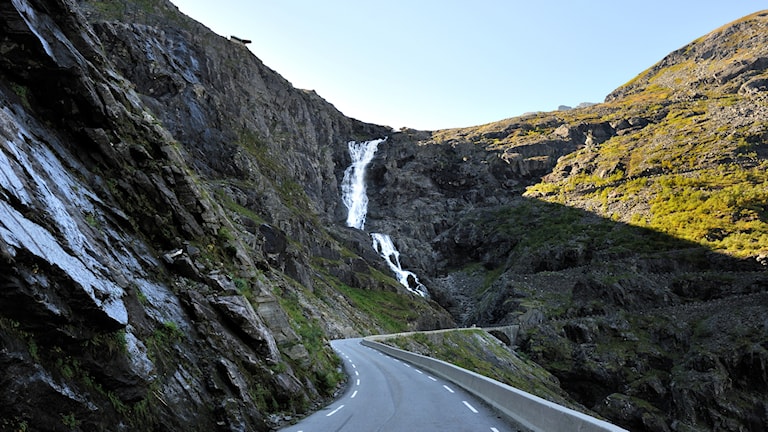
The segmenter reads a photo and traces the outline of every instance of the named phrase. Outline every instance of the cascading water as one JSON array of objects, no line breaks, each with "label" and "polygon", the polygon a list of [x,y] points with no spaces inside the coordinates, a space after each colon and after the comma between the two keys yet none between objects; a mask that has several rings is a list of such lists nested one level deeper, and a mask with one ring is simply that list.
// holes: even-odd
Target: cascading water
[{"label": "cascading water", "polygon": [[[360,143],[353,141],[348,142],[349,152],[352,160],[351,164],[345,171],[342,183],[342,201],[348,209],[347,225],[362,230],[364,229],[368,201],[365,182],[365,171],[367,166],[373,158],[379,144],[387,140],[385,138]],[[410,291],[424,297],[428,297],[428,292],[425,286],[419,282],[415,274],[402,268],[399,259],[400,255],[389,235],[380,233],[371,233],[374,248],[386,261],[390,268],[397,277],[398,281]]]},{"label": "cascading water", "polygon": [[380,233],[371,233],[374,248],[387,262],[390,268],[397,276],[399,282],[411,291],[424,297],[428,296],[428,292],[425,286],[421,284],[415,274],[409,271],[403,269],[399,261],[400,252],[395,247],[389,235]]},{"label": "cascading water", "polygon": [[385,141],[386,138],[358,143],[354,141],[348,142],[348,147],[352,162],[350,166],[345,170],[344,176],[342,182],[342,199],[345,205],[348,209],[347,224],[348,226],[363,230],[367,211],[367,206],[368,200],[366,192],[365,177],[365,168],[373,158],[379,144]]}]

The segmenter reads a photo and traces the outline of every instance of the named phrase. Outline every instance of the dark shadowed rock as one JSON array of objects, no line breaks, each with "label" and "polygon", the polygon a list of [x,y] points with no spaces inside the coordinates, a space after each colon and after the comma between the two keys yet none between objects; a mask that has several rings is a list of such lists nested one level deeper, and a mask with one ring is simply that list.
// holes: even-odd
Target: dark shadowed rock
[{"label": "dark shadowed rock", "polygon": [[[554,375],[550,380],[579,404],[632,430],[761,430],[766,422],[766,323],[756,318],[766,315],[765,187],[767,126],[765,13],[741,19],[673,53],[598,104],[550,113],[535,113],[476,127],[439,131],[392,130],[347,118],[313,91],[297,90],[246,49],[190,20],[168,1],[21,0],[0,4],[0,102],[0,389],[0,427],[15,430],[268,430],[319,405],[338,391],[337,363],[325,339],[380,332],[447,327],[459,324],[519,324],[519,348]],[[339,184],[350,159],[346,143],[389,136],[368,168],[369,211],[366,229],[390,235],[401,252],[400,260],[430,289],[432,300],[413,296],[393,278],[366,232],[345,227]],[[401,309],[401,323],[388,314]]]}]

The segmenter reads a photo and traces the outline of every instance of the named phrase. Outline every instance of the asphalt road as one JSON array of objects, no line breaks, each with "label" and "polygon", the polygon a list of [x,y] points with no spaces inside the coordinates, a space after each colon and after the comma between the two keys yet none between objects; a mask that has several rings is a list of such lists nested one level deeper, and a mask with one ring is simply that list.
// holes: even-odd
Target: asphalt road
[{"label": "asphalt road", "polygon": [[344,366],[349,376],[347,388],[343,396],[333,403],[294,425],[281,430],[285,432],[311,432],[376,431],[385,432],[408,431],[495,432],[518,432],[522,430],[509,424],[490,408],[463,390],[401,361],[360,344],[360,339],[331,341],[332,346],[344,361]]}]

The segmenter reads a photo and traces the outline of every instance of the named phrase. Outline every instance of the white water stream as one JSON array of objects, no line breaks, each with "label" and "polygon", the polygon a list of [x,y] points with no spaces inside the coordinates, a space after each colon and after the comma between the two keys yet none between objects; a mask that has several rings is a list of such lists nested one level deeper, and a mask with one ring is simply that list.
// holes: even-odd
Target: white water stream
[{"label": "white water stream", "polygon": [[401,265],[399,259],[400,253],[395,247],[392,240],[389,235],[380,233],[371,233],[374,248],[387,262],[390,268],[396,275],[399,282],[411,291],[423,297],[428,297],[428,292],[425,286],[420,283],[416,275],[408,270],[404,270]]},{"label": "white water stream", "polygon": [[348,209],[347,224],[348,226],[363,230],[367,211],[368,198],[366,193],[365,174],[366,167],[373,158],[379,144],[387,140],[385,138],[360,143],[353,141],[348,142],[348,147],[352,162],[350,166],[345,170],[344,177],[342,181],[342,199],[345,205]]},{"label": "white water stream", "polygon": [[[345,171],[342,183],[342,199],[348,210],[347,225],[362,230],[364,229],[368,200],[366,192],[365,175],[366,168],[373,158],[380,144],[387,140],[386,138],[358,143],[352,140],[348,144],[349,152],[352,160],[351,164]],[[400,254],[389,235],[380,233],[371,233],[374,248],[386,261],[390,268],[397,277],[398,281],[410,291],[423,297],[428,297],[428,292],[425,286],[421,284],[415,274],[402,268],[399,259]]]}]

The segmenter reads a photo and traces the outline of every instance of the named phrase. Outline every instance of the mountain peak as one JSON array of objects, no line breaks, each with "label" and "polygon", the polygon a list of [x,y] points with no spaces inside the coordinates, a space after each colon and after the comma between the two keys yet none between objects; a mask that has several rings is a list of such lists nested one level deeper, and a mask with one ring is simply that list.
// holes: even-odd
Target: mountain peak
[{"label": "mountain peak", "polygon": [[[725,26],[672,53],[598,104],[562,111],[540,112],[475,127],[431,132],[388,128],[349,119],[314,92],[298,90],[242,47],[186,18],[167,0],[17,0],[0,3],[0,27],[5,31],[0,58],[0,343],[0,430],[271,430],[337,394],[342,376],[326,339],[476,324],[520,325],[518,351],[555,374],[563,395],[635,431],[707,430],[726,424],[734,431],[767,424],[768,327],[754,318],[768,316],[768,91],[767,13],[761,12]],[[341,184],[352,157],[347,144],[386,137],[366,167],[367,227],[393,238],[403,267],[412,268],[433,297],[415,296],[395,278],[365,232],[345,226]]]},{"label": "mountain peak", "polygon": [[722,87],[719,92],[732,93],[747,91],[762,86],[766,77],[763,71],[768,64],[768,10],[752,14],[723,26],[671,53],[659,62],[607,96],[606,102],[636,97],[642,94],[646,97],[663,99],[671,97],[706,97],[713,87]]}]

